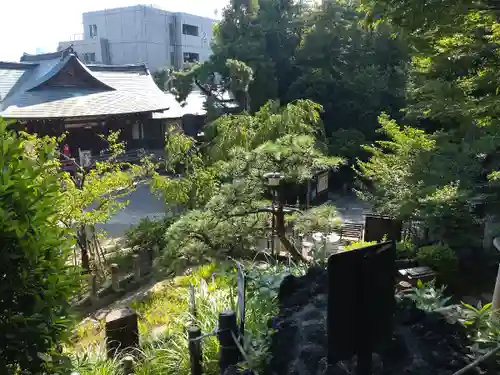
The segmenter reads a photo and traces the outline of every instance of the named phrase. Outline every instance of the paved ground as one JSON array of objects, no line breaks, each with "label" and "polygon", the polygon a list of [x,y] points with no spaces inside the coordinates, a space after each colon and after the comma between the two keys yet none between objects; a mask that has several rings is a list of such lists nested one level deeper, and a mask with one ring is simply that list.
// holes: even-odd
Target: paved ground
[{"label": "paved ground", "polygon": [[138,186],[138,188],[127,198],[130,202],[126,208],[116,214],[107,224],[98,226],[103,229],[108,233],[108,237],[114,238],[121,237],[129,227],[138,223],[141,218],[148,217],[152,218],[164,216],[166,210],[164,202],[158,199],[150,192],[148,184],[145,183]]},{"label": "paved ground", "polygon": [[353,222],[358,223],[364,223],[364,219],[363,215],[371,212],[370,205],[365,202],[361,201],[353,194],[340,196],[341,195],[330,193],[329,198],[336,207],[339,213],[339,216],[345,221]]}]

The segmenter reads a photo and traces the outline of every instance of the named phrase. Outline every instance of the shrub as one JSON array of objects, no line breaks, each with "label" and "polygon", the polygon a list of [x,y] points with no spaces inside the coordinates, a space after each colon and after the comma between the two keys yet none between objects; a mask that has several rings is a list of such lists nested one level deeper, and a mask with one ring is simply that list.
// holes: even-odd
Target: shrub
[{"label": "shrub", "polygon": [[344,250],[347,251],[365,247],[373,245],[377,243],[377,241],[366,241],[360,240],[358,241],[352,242],[352,243],[344,247]]},{"label": "shrub", "polygon": [[132,227],[126,231],[125,235],[126,241],[126,246],[135,249],[152,249],[155,245],[160,249],[164,248],[166,244],[165,235],[167,228],[177,219],[174,217],[167,217],[159,219],[151,219],[146,217],[146,218],[141,219],[137,225]]},{"label": "shrub", "polygon": [[458,261],[455,253],[447,244],[437,244],[422,247],[417,250],[416,256],[417,260],[420,265],[427,266],[433,269],[445,277],[452,275],[458,270]]},{"label": "shrub", "polygon": [[78,280],[73,269],[69,268],[67,260],[71,252],[70,234],[58,224],[58,210],[61,199],[60,178],[55,168],[57,165],[50,155],[54,155],[54,147],[49,140],[39,140],[34,143],[29,143],[24,135],[17,134],[7,129],[6,124],[0,118],[0,168],[3,172],[0,187],[0,309],[1,313],[0,330],[2,341],[0,345],[0,366],[2,373],[13,374],[44,373],[47,355],[62,338],[71,322],[68,318],[69,301],[78,286]]},{"label": "shrub", "polygon": [[436,287],[434,280],[425,283],[419,280],[416,287],[412,289],[410,293],[406,297],[410,299],[415,303],[416,307],[424,311],[428,312],[432,312],[445,307],[448,302],[451,299],[445,295],[446,286]]},{"label": "shrub", "polygon": [[396,243],[396,258],[399,259],[410,259],[415,258],[416,254],[416,249],[412,242],[404,240]]}]

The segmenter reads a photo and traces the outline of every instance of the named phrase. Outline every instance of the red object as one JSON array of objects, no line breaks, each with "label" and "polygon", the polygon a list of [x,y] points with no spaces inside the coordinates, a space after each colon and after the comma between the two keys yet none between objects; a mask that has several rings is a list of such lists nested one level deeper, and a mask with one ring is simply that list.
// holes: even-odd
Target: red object
[{"label": "red object", "polygon": [[63,154],[68,157],[72,156],[71,155],[69,147],[66,143],[63,148]]}]

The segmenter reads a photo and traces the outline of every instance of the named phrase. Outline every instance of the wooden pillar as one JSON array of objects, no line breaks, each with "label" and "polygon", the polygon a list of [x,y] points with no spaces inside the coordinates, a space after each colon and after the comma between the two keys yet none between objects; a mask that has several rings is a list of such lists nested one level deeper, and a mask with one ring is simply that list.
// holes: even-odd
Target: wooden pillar
[{"label": "wooden pillar", "polygon": [[239,359],[239,350],[233,338],[232,334],[237,335],[236,312],[229,310],[219,313],[219,323],[218,325],[219,329],[218,338],[220,345],[219,362],[220,370],[220,374],[223,375],[228,368],[237,364]]},{"label": "wooden pillar", "polygon": [[138,318],[136,312],[129,308],[121,308],[123,309],[112,310],[106,317],[105,329],[106,337],[106,343],[108,358],[112,358],[117,354],[132,349],[139,348],[139,341]]},{"label": "wooden pillar", "polygon": [[188,340],[189,340],[188,344],[190,357],[191,369],[191,375],[202,375],[202,356],[201,337],[202,335],[200,327],[192,326],[188,328]]}]

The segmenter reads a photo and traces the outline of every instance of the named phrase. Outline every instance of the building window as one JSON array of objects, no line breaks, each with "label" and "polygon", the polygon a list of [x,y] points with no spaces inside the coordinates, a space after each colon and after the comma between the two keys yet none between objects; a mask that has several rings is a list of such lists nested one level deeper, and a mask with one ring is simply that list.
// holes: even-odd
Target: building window
[{"label": "building window", "polygon": [[89,25],[89,34],[91,39],[93,39],[97,38],[97,26],[96,24],[93,24]]},{"label": "building window", "polygon": [[184,63],[192,63],[199,62],[199,54],[197,53],[185,52],[184,54],[183,52]]},{"label": "building window", "polygon": [[184,35],[199,36],[199,34],[198,27],[193,25],[185,24],[183,24],[182,27],[182,31]]},{"label": "building window", "polygon": [[84,63],[88,64],[92,64],[96,62],[96,58],[95,53],[83,53],[83,55],[82,55]]},{"label": "building window", "polygon": [[174,68],[176,64],[175,63],[175,56],[174,52],[170,52],[170,64],[172,68]]}]

